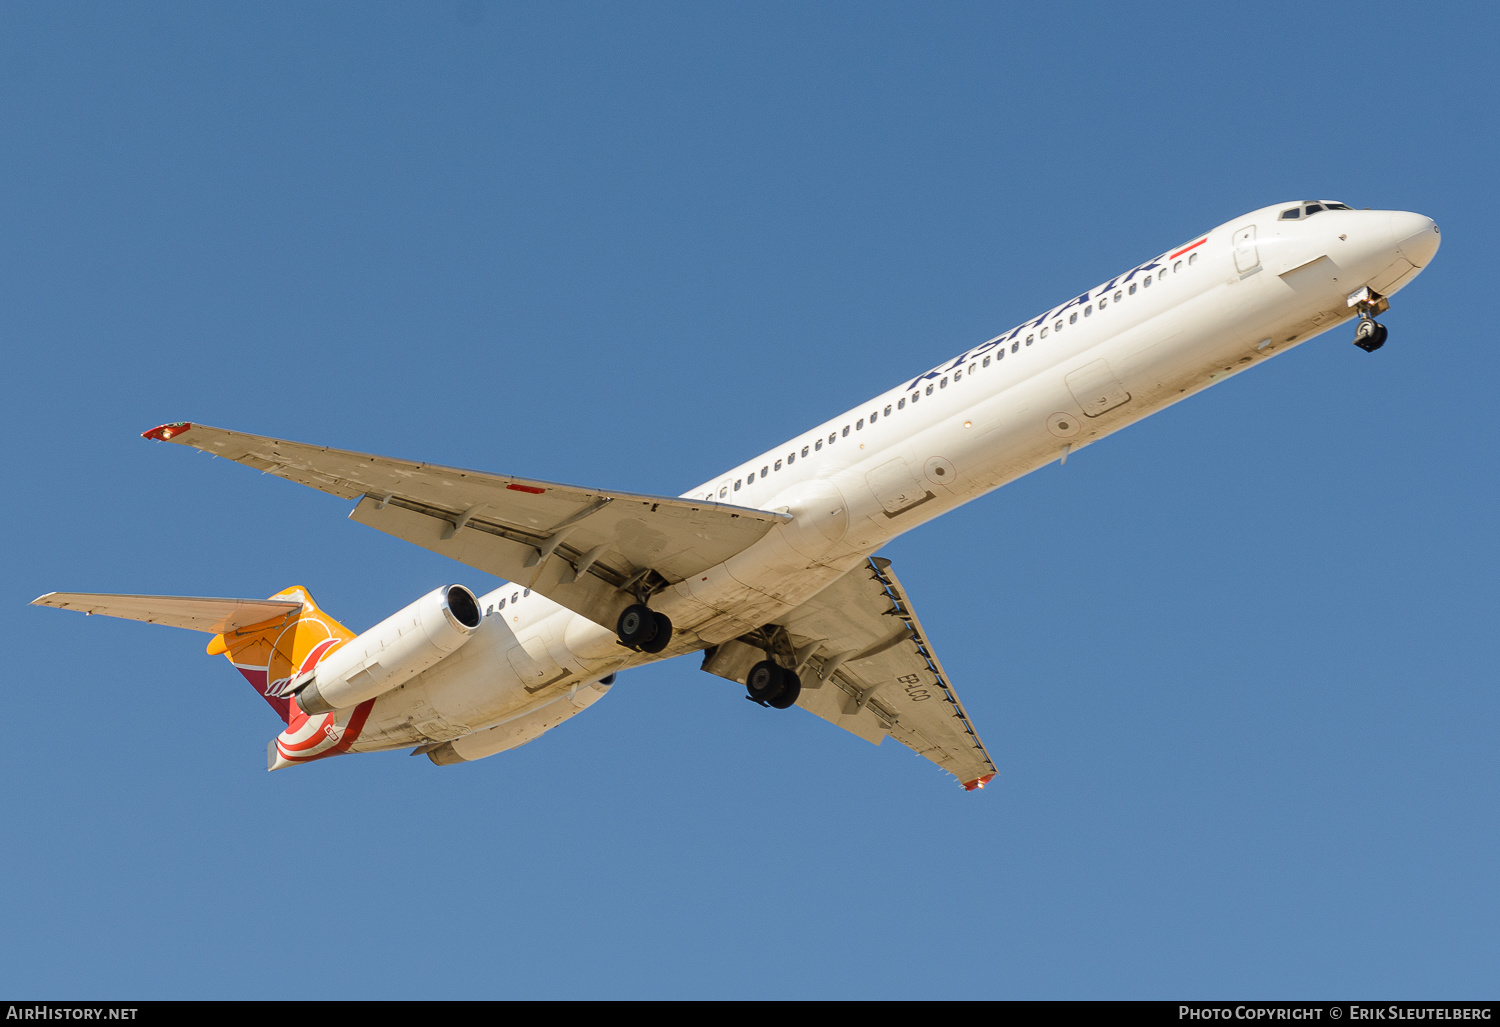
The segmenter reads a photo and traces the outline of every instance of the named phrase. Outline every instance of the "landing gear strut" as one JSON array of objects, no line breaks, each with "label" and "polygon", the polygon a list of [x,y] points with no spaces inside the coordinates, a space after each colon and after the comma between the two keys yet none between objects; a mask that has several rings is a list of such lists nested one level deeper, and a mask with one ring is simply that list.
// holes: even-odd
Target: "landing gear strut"
[{"label": "landing gear strut", "polygon": [[1389,309],[1389,300],[1365,287],[1359,290],[1348,298],[1348,304],[1356,308],[1360,316],[1355,335],[1354,344],[1366,352],[1373,352],[1381,348],[1387,340],[1388,331],[1384,325],[1374,320],[1374,315]]},{"label": "landing gear strut", "polygon": [[754,664],[746,678],[747,698],[763,706],[778,709],[785,709],[794,705],[800,695],[801,687],[800,680],[794,671],[783,668],[770,659]]},{"label": "landing gear strut", "polygon": [[652,654],[661,653],[669,644],[673,630],[670,619],[663,614],[651,610],[643,604],[637,603],[629,606],[623,611],[617,623],[617,635],[621,644],[629,648]]}]

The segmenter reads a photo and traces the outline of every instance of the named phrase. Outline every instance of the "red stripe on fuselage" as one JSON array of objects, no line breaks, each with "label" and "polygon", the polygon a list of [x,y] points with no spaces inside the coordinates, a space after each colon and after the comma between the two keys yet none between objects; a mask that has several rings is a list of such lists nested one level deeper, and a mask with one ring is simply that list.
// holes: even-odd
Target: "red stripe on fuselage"
[{"label": "red stripe on fuselage", "polygon": [[1168,259],[1170,260],[1175,259],[1202,245],[1206,242],[1206,237],[1198,241],[1171,255]]}]

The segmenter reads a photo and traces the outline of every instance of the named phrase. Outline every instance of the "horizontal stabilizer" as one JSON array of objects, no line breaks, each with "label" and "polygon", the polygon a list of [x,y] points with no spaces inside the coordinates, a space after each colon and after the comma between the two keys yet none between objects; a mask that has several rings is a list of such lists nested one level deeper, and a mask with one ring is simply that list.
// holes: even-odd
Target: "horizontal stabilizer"
[{"label": "horizontal stabilizer", "polygon": [[37,598],[31,604],[171,626],[215,634],[219,634],[296,613],[303,606],[300,602],[256,599],[52,592]]}]

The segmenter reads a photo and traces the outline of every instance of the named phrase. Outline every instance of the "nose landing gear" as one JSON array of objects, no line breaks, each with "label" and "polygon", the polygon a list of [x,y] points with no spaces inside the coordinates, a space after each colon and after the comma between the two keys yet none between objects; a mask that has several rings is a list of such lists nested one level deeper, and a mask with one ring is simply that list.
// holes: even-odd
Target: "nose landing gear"
[{"label": "nose landing gear", "polygon": [[1387,327],[1371,318],[1367,317],[1361,319],[1356,329],[1354,344],[1366,352],[1374,352],[1383,346],[1387,339],[1388,332]]},{"label": "nose landing gear", "polygon": [[753,665],[746,679],[747,699],[763,706],[778,709],[787,709],[796,703],[801,691],[800,679],[794,671],[783,668],[771,660],[765,660]]},{"label": "nose landing gear", "polygon": [[1348,306],[1356,308],[1360,316],[1355,335],[1354,344],[1366,352],[1373,352],[1381,348],[1387,340],[1388,331],[1385,326],[1374,320],[1374,316],[1389,309],[1389,300],[1364,286],[1348,297],[1347,302]]}]

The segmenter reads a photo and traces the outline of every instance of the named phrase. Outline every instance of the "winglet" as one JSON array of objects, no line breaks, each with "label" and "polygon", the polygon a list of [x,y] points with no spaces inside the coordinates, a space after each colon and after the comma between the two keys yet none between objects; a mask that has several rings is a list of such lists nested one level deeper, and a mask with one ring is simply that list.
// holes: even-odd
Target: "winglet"
[{"label": "winglet", "polygon": [[191,422],[175,422],[158,426],[146,432],[142,433],[142,437],[157,441],[169,441],[175,436],[190,430],[193,426]]},{"label": "winglet", "polygon": [[971,791],[981,789],[991,780],[995,777],[994,772],[972,781],[963,783],[963,786],[966,791]]}]

